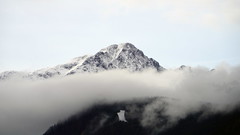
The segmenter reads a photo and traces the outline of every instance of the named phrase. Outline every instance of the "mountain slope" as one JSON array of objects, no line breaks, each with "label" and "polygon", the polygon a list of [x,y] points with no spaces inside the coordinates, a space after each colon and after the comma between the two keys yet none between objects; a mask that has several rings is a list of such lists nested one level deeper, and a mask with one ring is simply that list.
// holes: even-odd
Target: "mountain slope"
[{"label": "mountain slope", "polygon": [[111,45],[106,48],[102,49],[94,55],[89,56],[87,55],[75,58],[71,61],[67,63],[55,66],[56,67],[46,68],[41,69],[30,73],[25,72],[9,71],[4,72],[0,74],[0,80],[15,79],[13,78],[20,79],[24,78],[33,79],[45,79],[60,76],[71,75],[77,73],[85,73],[83,72],[94,73],[108,70],[119,69],[123,69],[127,70],[131,72],[140,71],[142,71],[149,68],[154,69],[158,71],[160,71],[164,70],[164,68],[160,66],[158,62],[153,59],[146,56],[144,54],[141,50],[138,49],[133,45],[129,43],[124,43],[116,45],[118,44]]},{"label": "mountain slope", "polygon": [[[121,102],[109,104],[101,104],[95,105],[84,111],[72,116],[66,120],[53,125],[42,135],[240,135],[240,109],[239,107],[229,112],[225,113],[217,112],[219,113],[208,113],[208,108],[203,108],[198,111],[189,114],[185,117],[181,119],[175,124],[169,124],[171,120],[168,116],[164,115],[164,110],[160,111],[157,111],[155,115],[158,116],[154,119],[149,119],[147,126],[142,124],[145,117],[146,117],[144,109],[156,100],[158,100],[164,103],[161,107],[166,108],[168,107],[165,98],[146,98],[148,99],[137,100],[125,102]],[[118,120],[117,112],[122,109],[126,110],[126,116],[127,122],[123,122]]]}]

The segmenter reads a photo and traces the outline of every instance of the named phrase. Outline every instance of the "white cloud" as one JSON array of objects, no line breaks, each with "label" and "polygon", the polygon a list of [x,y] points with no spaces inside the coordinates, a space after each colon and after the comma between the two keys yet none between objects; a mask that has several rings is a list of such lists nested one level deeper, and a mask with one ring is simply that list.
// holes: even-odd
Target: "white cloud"
[{"label": "white cloud", "polygon": [[[169,97],[178,101],[168,102],[169,106],[165,112],[165,115],[170,117],[173,121],[185,117],[187,113],[197,110],[205,103],[210,103],[215,111],[228,111],[238,105],[240,101],[239,97],[240,93],[240,68],[223,65],[216,68],[216,70],[212,72],[205,68],[200,67],[189,70],[177,71],[179,70],[169,70],[158,74],[154,72],[132,73],[121,71],[116,71],[104,72],[96,74],[84,74],[57,79],[51,79],[43,81],[22,81],[18,82],[14,81],[4,82],[0,82],[0,134],[13,134],[24,135],[41,134],[51,125],[73,114],[77,111],[103,100],[107,102],[122,101],[128,100],[133,98],[150,97]],[[152,116],[146,116],[147,120],[142,120],[145,126],[151,125],[153,123],[144,123],[155,119],[151,113],[162,103],[156,102],[147,107],[144,114],[148,114]]]}]

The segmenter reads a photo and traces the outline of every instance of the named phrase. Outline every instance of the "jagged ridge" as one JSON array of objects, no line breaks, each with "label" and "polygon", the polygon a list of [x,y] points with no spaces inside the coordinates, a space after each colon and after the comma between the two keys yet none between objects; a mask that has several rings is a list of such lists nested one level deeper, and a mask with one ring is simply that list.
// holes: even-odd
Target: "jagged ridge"
[{"label": "jagged ridge", "polygon": [[148,68],[155,69],[158,71],[160,71],[164,70],[164,68],[160,66],[158,62],[153,59],[146,56],[144,54],[141,50],[137,49],[133,44],[129,43],[124,43],[116,45],[118,44],[111,45],[106,48],[102,49],[94,55],[87,55],[75,58],[70,62],[65,64],[58,65],[54,67],[50,68],[46,68],[34,71],[35,72],[28,73],[13,71],[7,71],[0,74],[0,80],[4,80],[16,77],[18,78],[43,79],[59,76],[71,75],[77,73],[82,73],[86,72],[90,73],[94,73],[102,71],[117,69],[124,69],[130,71],[130,72],[141,71]]},{"label": "jagged ridge", "polygon": [[67,74],[73,74],[77,72],[97,72],[106,70],[117,69],[126,69],[132,72],[137,71],[141,71],[147,68],[152,68],[157,70],[158,71],[162,71],[163,69],[159,64],[159,63],[151,58],[146,57],[143,52],[135,47],[135,46],[129,43],[125,43],[119,45],[115,44],[101,50],[97,53],[94,55],[87,58],[82,64],[77,66],[74,70],[72,70]]}]

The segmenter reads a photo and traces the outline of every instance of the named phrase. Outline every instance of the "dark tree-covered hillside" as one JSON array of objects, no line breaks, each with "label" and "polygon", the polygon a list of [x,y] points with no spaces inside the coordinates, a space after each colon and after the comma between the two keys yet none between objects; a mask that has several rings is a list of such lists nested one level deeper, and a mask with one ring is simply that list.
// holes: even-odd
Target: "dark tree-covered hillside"
[{"label": "dark tree-covered hillside", "polygon": [[[150,99],[125,102],[109,104],[101,104],[95,105],[90,108],[71,117],[65,121],[59,123],[49,128],[43,135],[240,135],[240,109],[235,109],[234,111],[227,113],[216,113],[203,117],[202,116],[205,110],[203,109],[197,112],[190,114],[185,118],[178,121],[178,123],[163,130],[158,130],[168,122],[168,118],[165,116],[163,116],[161,111],[157,112],[159,114],[155,120],[157,124],[153,127],[142,126],[141,121],[143,114],[144,108],[155,100],[155,98]],[[118,120],[117,112],[120,110],[126,110],[126,118],[128,122],[122,122]]]}]

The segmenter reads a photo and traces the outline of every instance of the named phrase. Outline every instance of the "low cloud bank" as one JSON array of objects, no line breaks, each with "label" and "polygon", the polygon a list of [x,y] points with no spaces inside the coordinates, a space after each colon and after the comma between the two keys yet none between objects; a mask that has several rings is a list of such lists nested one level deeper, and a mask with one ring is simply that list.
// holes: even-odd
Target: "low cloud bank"
[{"label": "low cloud bank", "polygon": [[[124,71],[118,71],[118,70],[103,72],[95,74],[84,74],[74,75],[62,78],[57,78],[40,81],[12,81],[0,82],[0,134],[9,135],[17,134],[22,135],[42,134],[49,127],[60,120],[63,120],[69,116],[90,106],[100,101],[110,102],[130,100],[134,98],[159,97],[168,97],[167,101],[168,107],[164,109],[164,115],[168,116],[172,123],[176,123],[178,119],[186,117],[187,114],[199,110],[205,104],[211,105],[211,113],[218,112],[228,112],[235,108],[240,102],[240,67],[232,67],[225,65],[218,65],[213,72],[203,67],[198,67],[190,69],[186,68],[182,70],[169,70],[159,73],[152,71],[147,71],[139,73],[131,73]],[[141,122],[143,126],[153,126],[154,122],[154,113],[161,108],[163,102],[156,101],[146,107],[144,111],[145,116]]]}]

